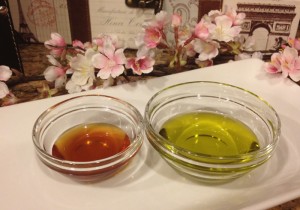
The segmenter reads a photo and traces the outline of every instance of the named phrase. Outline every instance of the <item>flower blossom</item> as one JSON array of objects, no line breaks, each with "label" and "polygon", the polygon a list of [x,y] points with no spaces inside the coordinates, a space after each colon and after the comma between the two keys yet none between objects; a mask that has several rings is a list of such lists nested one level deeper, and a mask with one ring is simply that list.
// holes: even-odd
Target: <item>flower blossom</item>
[{"label": "flower blossom", "polygon": [[201,61],[210,60],[218,55],[219,52],[218,49],[220,47],[219,43],[215,42],[216,41],[206,42],[202,40],[198,39],[193,43],[194,46],[194,50],[198,53],[199,53],[198,59]]},{"label": "flower blossom", "polygon": [[72,45],[73,47],[77,47],[83,49],[85,48],[83,43],[79,40],[73,40]]},{"label": "flower blossom", "polygon": [[97,53],[97,54],[93,56],[92,61],[93,66],[99,69],[99,71],[96,77],[100,77],[102,79],[108,79],[111,75],[111,77],[115,78],[123,73],[125,69],[124,64],[126,63],[126,59],[124,53],[124,49],[116,49],[115,47],[110,40],[106,40],[106,41],[103,46],[103,54],[101,53]]},{"label": "flower blossom", "polygon": [[282,72],[283,77],[287,77],[289,76],[292,80],[296,82],[300,80],[300,58],[298,55],[298,51],[295,49],[290,47],[286,47],[283,51],[283,52],[278,53],[274,53],[271,57],[271,62],[265,64],[265,70],[270,73],[277,73]]},{"label": "flower blossom", "polygon": [[98,36],[93,39],[93,43],[97,45],[98,47],[98,51],[102,53],[104,52],[104,45],[109,42],[110,44],[114,46],[114,48],[123,48],[124,43],[122,42],[124,41],[119,40],[117,36],[116,35],[100,34]]},{"label": "flower blossom", "polygon": [[86,50],[90,48],[91,48],[95,47],[92,45],[94,44],[90,42],[86,42],[84,43],[79,40],[73,40],[72,45],[76,51],[81,52],[79,53],[84,53],[85,51]]},{"label": "flower blossom", "polygon": [[177,14],[173,14],[172,17],[172,21],[171,26],[174,27],[179,27],[181,25],[182,21],[182,16],[181,16]]},{"label": "flower blossom", "polygon": [[[146,22],[142,25],[142,32],[140,32],[137,36],[135,41],[137,47],[145,46],[151,49],[158,47],[159,44],[162,44],[162,41],[166,39],[166,35],[164,33],[164,29],[166,25],[170,22],[170,18],[166,11],[159,11],[161,12],[157,13],[153,19]],[[181,21],[179,17],[180,16],[175,16],[173,19],[174,24],[179,24]]]},{"label": "flower blossom", "polygon": [[66,70],[52,55],[48,55],[48,60],[53,66],[48,66],[44,72],[44,76],[46,80],[50,82],[54,82],[55,80],[55,88],[60,88],[64,86],[66,82],[67,77],[66,74]]},{"label": "flower blossom", "polygon": [[217,10],[211,10],[208,14],[203,16],[203,17],[206,21],[213,22],[214,22],[216,17],[223,15],[223,13],[221,11]]},{"label": "flower blossom", "polygon": [[281,58],[281,67],[282,73],[284,77],[288,77],[289,76],[292,80],[297,81],[299,81],[300,79],[300,57],[298,56],[298,52],[296,49],[288,47],[286,47],[283,52]]},{"label": "flower blossom", "polygon": [[164,30],[163,29],[170,21],[170,19],[168,13],[165,11],[161,10],[160,12],[155,15],[154,19],[149,21],[145,23],[144,22],[144,27],[158,28],[156,29],[160,30]]},{"label": "flower blossom", "polygon": [[131,68],[135,74],[140,75],[143,73],[150,73],[152,70],[153,72],[153,65],[155,64],[155,60],[153,58],[153,54],[150,53],[152,52],[147,51],[143,51],[139,50],[137,53],[137,57],[135,58],[131,58],[127,59],[126,68]]},{"label": "flower blossom", "polygon": [[201,21],[197,24],[196,25],[194,31],[194,35],[198,38],[203,40],[207,40],[208,39],[210,35],[208,27],[208,23],[203,20],[205,19],[201,19]]},{"label": "flower blossom", "polygon": [[10,91],[9,90],[7,86],[4,82],[1,82],[1,81],[5,81],[10,80],[8,79],[12,76],[12,72],[9,67],[2,65],[1,64],[0,68],[0,99],[6,97],[4,96],[8,95]]},{"label": "flower blossom", "polygon": [[65,49],[66,45],[66,43],[64,39],[60,34],[56,33],[51,33],[51,39],[47,41],[45,41],[44,46],[45,44],[46,48],[51,49],[50,54],[56,57],[60,57],[63,53]]},{"label": "flower blossom", "polygon": [[225,15],[223,15],[215,18],[215,24],[211,24],[209,27],[209,31],[211,34],[213,39],[220,41],[228,42],[233,40],[240,32],[241,31],[241,27],[239,26],[234,26],[233,23],[232,19]]},{"label": "flower blossom", "polygon": [[145,29],[144,36],[143,40],[146,46],[151,49],[152,48],[158,47],[156,46],[161,42],[162,36],[161,32],[156,28],[150,28],[150,27]]},{"label": "flower blossom", "polygon": [[275,53],[273,54],[272,54],[271,58],[271,62],[269,62],[265,63],[265,70],[269,73],[277,73],[282,72],[281,67],[281,54],[279,53]]},{"label": "flower blossom", "polygon": [[73,71],[74,71],[70,80],[67,82],[66,87],[69,93],[79,92],[83,90],[87,90],[91,88],[93,85],[94,79],[95,81],[94,67],[92,64],[92,58],[97,52],[92,49],[87,49],[84,55],[80,54],[79,54],[71,60],[70,65]]}]

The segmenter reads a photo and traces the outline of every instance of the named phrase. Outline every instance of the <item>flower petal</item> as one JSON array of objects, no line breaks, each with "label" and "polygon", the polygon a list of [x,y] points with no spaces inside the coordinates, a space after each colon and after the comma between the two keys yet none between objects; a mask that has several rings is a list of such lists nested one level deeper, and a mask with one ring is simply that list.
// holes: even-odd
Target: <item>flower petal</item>
[{"label": "flower petal", "polygon": [[85,56],[87,60],[91,60],[93,56],[97,54],[97,53],[99,53],[94,50],[90,48],[86,50],[85,55]]},{"label": "flower petal", "polygon": [[66,76],[65,74],[64,76],[62,76],[58,77],[55,81],[55,88],[61,88],[65,85],[67,77]]},{"label": "flower petal", "polygon": [[65,88],[68,90],[68,93],[77,93],[82,91],[82,89],[79,85],[75,84],[72,80],[69,80],[66,84]]},{"label": "flower petal", "polygon": [[123,65],[117,65],[113,67],[111,71],[111,75],[114,79],[115,78],[123,73],[124,71],[125,70]]},{"label": "flower petal", "polygon": [[57,61],[53,55],[47,55],[48,60],[51,64],[55,66],[62,67],[62,65]]},{"label": "flower petal", "polygon": [[72,76],[71,79],[74,83],[81,86],[86,84],[88,79],[89,79],[89,75],[85,74],[80,73],[82,72],[76,71],[75,71]]},{"label": "flower petal", "polygon": [[115,53],[113,59],[117,64],[125,64],[126,62],[126,58],[124,54],[124,49],[117,49]]},{"label": "flower petal", "polygon": [[6,81],[11,77],[12,73],[12,72],[8,66],[1,65],[0,68],[0,80],[2,81]]},{"label": "flower petal", "polygon": [[264,68],[266,72],[274,74],[277,73],[281,72],[281,70],[279,69],[271,63],[265,63],[264,66]]},{"label": "flower petal", "polygon": [[99,53],[97,54],[95,54],[92,58],[92,62],[93,66],[99,69],[101,69],[105,67],[109,61],[109,59],[105,56]]},{"label": "flower petal", "polygon": [[109,68],[104,68],[100,69],[100,70],[97,75],[97,77],[100,77],[102,79],[108,79],[109,78],[111,73],[111,69]]},{"label": "flower petal", "polygon": [[57,72],[58,67],[53,66],[49,66],[49,68],[48,66],[44,72],[44,76],[47,81],[52,82],[56,80],[59,75],[58,70]]}]

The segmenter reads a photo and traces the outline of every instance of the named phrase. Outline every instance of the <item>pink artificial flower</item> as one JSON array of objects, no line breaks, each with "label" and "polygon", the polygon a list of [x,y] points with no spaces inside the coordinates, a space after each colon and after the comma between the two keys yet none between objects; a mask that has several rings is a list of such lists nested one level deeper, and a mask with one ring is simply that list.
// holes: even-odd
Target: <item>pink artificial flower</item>
[{"label": "pink artificial flower", "polygon": [[194,39],[192,38],[194,38],[192,34],[193,32],[191,31],[189,26],[185,25],[186,26],[182,26],[178,32],[178,41],[179,45],[185,45],[187,40],[190,38]]},{"label": "pink artificial flower", "polygon": [[157,28],[153,27],[149,27],[145,29],[145,33],[143,38],[144,40],[145,45],[149,48],[153,48],[157,47],[157,46],[160,42],[162,38],[162,34],[161,33]]},{"label": "pink artificial flower", "polygon": [[214,41],[210,42],[206,42],[202,40],[198,39],[193,42],[194,48],[194,49],[199,55],[198,59],[201,61],[210,60],[218,55],[219,52],[218,49],[220,47],[219,43],[218,43]]},{"label": "pink artificial flower", "polygon": [[65,89],[69,91],[67,92],[71,94],[74,93],[78,93],[82,91],[83,90],[82,86],[81,86],[77,84],[72,80],[69,80],[66,84],[65,88],[67,88]]},{"label": "pink artificial flower", "polygon": [[209,31],[212,35],[212,39],[217,39],[215,40],[227,42],[231,41],[240,33],[241,29],[241,27],[239,26],[233,26],[233,21],[228,16],[224,15],[223,15],[215,18],[215,24],[211,24],[209,28]]},{"label": "pink artificial flower", "polygon": [[72,45],[75,49],[77,51],[84,54],[85,50],[90,49],[88,48],[92,48],[94,47],[92,43],[91,42],[87,42],[83,43],[82,42],[78,40],[74,40],[72,43]]},{"label": "pink artificial flower", "polygon": [[59,88],[64,86],[65,83],[67,78],[66,75],[66,68],[62,68],[64,67],[51,55],[47,55],[48,59],[48,61],[54,66],[49,66],[44,72],[44,76],[47,81],[51,82],[55,81],[55,88]]},{"label": "pink artificial flower", "polygon": [[153,72],[153,65],[155,64],[155,60],[153,59],[154,55],[155,54],[151,54],[151,51],[149,51],[145,48],[139,48],[137,52],[137,57],[135,58],[130,58],[128,59],[126,64],[126,68],[131,69],[132,69],[135,74],[140,75],[143,73],[150,73],[152,70]]},{"label": "pink artificial flower", "polygon": [[146,57],[142,57],[140,58],[130,58],[128,59],[126,64],[126,68],[131,68],[135,74],[140,75],[143,73],[151,73],[149,72],[153,71],[153,66],[155,62],[156,61],[152,58]]},{"label": "pink artificial flower", "polygon": [[93,66],[99,69],[100,69],[96,77],[100,77],[102,79],[108,79],[110,76],[114,78],[120,75],[124,72],[125,69],[123,65],[126,63],[126,58],[124,54],[124,49],[119,49],[115,50],[115,47],[110,43],[112,42],[108,42],[104,44],[103,54],[99,53],[93,56],[92,60]]},{"label": "pink artificial flower", "polygon": [[208,23],[202,19],[201,20],[195,27],[194,31],[194,35],[198,38],[203,39],[201,40],[206,40],[208,39],[210,35],[208,27]]},{"label": "pink artificial flower", "polygon": [[65,70],[63,68],[55,66],[48,66],[44,73],[44,76],[47,81],[51,82],[55,81],[55,88],[58,88],[63,87],[67,79]]},{"label": "pink artificial flower", "polygon": [[56,57],[57,57],[61,56],[65,49],[66,45],[66,43],[64,39],[60,34],[56,33],[51,33],[51,39],[47,41],[45,41],[44,46],[45,44],[46,48],[51,49],[50,54],[51,54]]},{"label": "pink artificial flower", "polygon": [[74,47],[78,47],[82,49],[84,49],[84,44],[79,40],[73,40],[72,45]]},{"label": "pink artificial flower", "polygon": [[272,54],[271,58],[271,62],[269,62],[265,63],[265,70],[269,73],[277,73],[281,72],[281,54],[279,53],[276,53]]},{"label": "pink artificial flower", "polygon": [[5,81],[10,80],[8,79],[12,76],[12,72],[8,66],[2,65],[0,67],[0,81]]},{"label": "pink artificial flower", "polygon": [[296,82],[300,80],[300,57],[298,56],[298,52],[296,49],[288,47],[286,47],[283,52],[281,58],[281,67],[282,73],[284,77],[288,77],[289,76],[293,81],[297,81]]},{"label": "pink artificial flower", "polygon": [[119,40],[117,36],[116,35],[100,34],[95,38],[93,39],[93,43],[95,43],[98,47],[98,51],[102,53],[105,46],[104,45],[108,43],[114,46],[114,48],[122,48],[123,46],[123,42]]},{"label": "pink artificial flower", "polygon": [[9,67],[2,65],[1,64],[0,68],[0,98],[3,98],[10,92],[7,86],[4,82],[1,82],[1,81],[5,81],[9,80],[10,76],[11,78],[12,72]]},{"label": "pink artificial flower", "polygon": [[299,51],[300,51],[300,38],[290,38],[289,36],[288,41],[289,45],[293,48],[294,48]]},{"label": "pink artificial flower", "polygon": [[170,21],[170,19],[168,13],[165,11],[161,10],[160,12],[156,14],[154,20],[152,20],[148,22],[146,22],[144,26],[149,27],[147,26],[157,28],[159,30],[163,30],[164,26],[166,26]]},{"label": "pink artificial flower", "polygon": [[172,27],[179,27],[181,25],[182,21],[182,17],[181,16],[177,14],[173,14],[172,17],[172,24],[171,22]]},{"label": "pink artificial flower", "polygon": [[204,16],[204,18],[210,20],[212,23],[214,21],[216,17],[223,15],[223,13],[221,11],[217,10],[210,10],[208,14]]},{"label": "pink artificial flower", "polygon": [[79,86],[84,90],[88,90],[93,85],[93,81],[95,80],[94,70],[94,66],[92,64],[92,60],[93,56],[97,54],[97,51],[96,51],[92,49],[87,49],[84,55],[80,54],[79,54],[71,60],[70,65],[74,72],[72,75],[71,79],[74,83],[74,84]]}]

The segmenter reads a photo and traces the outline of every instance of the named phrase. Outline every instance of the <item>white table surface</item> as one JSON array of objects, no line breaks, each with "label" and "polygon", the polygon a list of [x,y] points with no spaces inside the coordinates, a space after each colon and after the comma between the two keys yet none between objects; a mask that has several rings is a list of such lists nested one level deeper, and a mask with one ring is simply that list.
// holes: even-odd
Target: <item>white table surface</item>
[{"label": "white table surface", "polygon": [[234,62],[153,79],[108,88],[89,91],[80,94],[100,93],[120,98],[127,101],[137,107],[143,115],[146,101],[156,92],[163,88],[176,83],[198,80],[206,80],[224,82],[245,88],[257,94],[266,100],[277,110],[282,122],[282,137],[274,155],[267,163],[244,176],[226,184],[214,185],[203,184],[190,180],[174,171],[158,154],[145,139],[144,143],[140,151],[130,164],[121,172],[107,180],[94,183],[80,183],[49,169],[40,162],[35,152],[31,136],[33,124],[39,115],[48,107],[60,101],[79,94],[61,96],[30,102],[0,108],[0,165],[1,169],[0,178],[0,209],[45,210],[70,209],[74,210],[93,209],[113,209],[174,210],[211,209],[215,210],[252,209],[265,209],[282,203],[300,196],[300,87],[288,79],[284,79],[279,75],[272,75],[265,73],[262,69],[263,62],[255,59]]}]

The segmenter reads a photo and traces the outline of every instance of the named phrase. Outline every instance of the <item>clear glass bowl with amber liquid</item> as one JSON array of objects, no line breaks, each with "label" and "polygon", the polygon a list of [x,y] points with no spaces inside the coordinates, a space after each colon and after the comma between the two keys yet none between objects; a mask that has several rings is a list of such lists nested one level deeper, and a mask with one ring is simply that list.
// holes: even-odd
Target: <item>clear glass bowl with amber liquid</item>
[{"label": "clear glass bowl with amber liquid", "polygon": [[271,157],[278,142],[280,134],[280,120],[278,115],[274,109],[265,101],[260,97],[251,92],[238,87],[227,84],[207,81],[196,81],[176,85],[166,88],[155,94],[148,102],[145,111],[145,124],[146,135],[150,143],[171,166],[181,173],[194,177],[203,181],[215,182],[231,180],[240,176],[254,169],[264,163]]},{"label": "clear glass bowl with amber liquid", "polygon": [[33,130],[33,142],[39,158],[48,167],[62,173],[82,181],[90,181],[109,177],[118,172],[125,166],[126,166],[139,150],[142,144],[144,135],[143,117],[135,107],[124,101],[113,97],[102,95],[85,95],[71,98],[54,105],[42,113],[36,121]]}]

